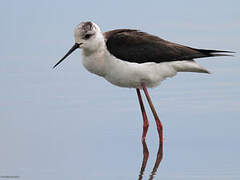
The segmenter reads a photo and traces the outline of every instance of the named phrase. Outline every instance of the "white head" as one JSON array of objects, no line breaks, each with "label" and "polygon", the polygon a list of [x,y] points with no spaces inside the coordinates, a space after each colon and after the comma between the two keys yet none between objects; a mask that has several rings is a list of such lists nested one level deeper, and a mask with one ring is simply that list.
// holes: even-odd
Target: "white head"
[{"label": "white head", "polygon": [[102,33],[98,25],[92,22],[88,21],[89,22],[83,22],[78,25],[77,26],[74,31],[75,43],[73,46],[67,53],[53,68],[54,68],[59,64],[68,56],[75,50],[78,48],[82,48],[85,54],[90,54],[96,51],[100,48],[104,46],[104,38]]},{"label": "white head", "polygon": [[87,21],[89,22],[83,22],[78,25],[77,26],[74,31],[75,43],[79,44],[79,47],[87,51],[94,51],[98,49],[102,44],[104,41],[104,39],[101,31],[97,24]]}]

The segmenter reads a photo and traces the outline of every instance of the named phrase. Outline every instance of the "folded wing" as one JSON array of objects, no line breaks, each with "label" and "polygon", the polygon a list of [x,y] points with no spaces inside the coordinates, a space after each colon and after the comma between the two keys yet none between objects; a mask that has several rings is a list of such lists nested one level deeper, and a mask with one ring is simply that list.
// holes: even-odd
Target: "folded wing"
[{"label": "folded wing", "polygon": [[195,58],[199,58],[215,56],[230,56],[227,54],[220,54],[223,53],[233,53],[230,51],[208,50],[202,49],[197,49],[170,42],[153,35],[143,32],[137,30],[127,29],[116,29],[118,30],[109,31],[104,33],[107,48],[110,53],[114,56],[118,58],[126,61],[140,63],[151,62],[155,62],[157,63],[175,61],[188,60],[192,60]]}]

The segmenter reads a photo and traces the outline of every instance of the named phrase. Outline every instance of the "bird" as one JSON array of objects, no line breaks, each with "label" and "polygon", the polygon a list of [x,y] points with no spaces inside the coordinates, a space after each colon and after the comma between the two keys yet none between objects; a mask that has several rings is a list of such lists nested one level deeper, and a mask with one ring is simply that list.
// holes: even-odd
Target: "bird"
[{"label": "bird", "polygon": [[201,49],[194,48],[182,45],[165,40],[157,36],[135,29],[118,29],[102,32],[99,26],[93,22],[89,21],[79,23],[74,30],[75,43],[72,47],[53,67],[54,68],[57,66],[73,52],[77,49],[82,49],[82,64],[90,72],[102,77],[114,85],[121,87],[137,89],[136,91],[143,119],[142,141],[144,142],[148,131],[149,123],[142,98],[141,91],[139,90],[143,90],[155,120],[159,137],[160,143],[163,143],[163,128],[147,88],[152,88],[158,86],[163,80],[174,76],[179,72],[211,73],[208,70],[196,63],[193,59],[220,56],[232,56],[232,51]]}]

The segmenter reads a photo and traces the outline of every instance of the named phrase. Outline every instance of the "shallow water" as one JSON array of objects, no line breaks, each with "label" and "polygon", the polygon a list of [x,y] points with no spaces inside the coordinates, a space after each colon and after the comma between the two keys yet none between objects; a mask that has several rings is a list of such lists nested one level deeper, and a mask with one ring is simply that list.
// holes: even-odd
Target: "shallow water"
[{"label": "shallow water", "polygon": [[[145,100],[145,105],[149,119],[150,125],[146,140],[149,156],[144,172],[140,173],[143,161],[143,146],[141,142],[142,118],[135,90],[116,88],[99,78],[94,76],[75,73],[67,73],[63,71],[40,73],[6,73],[6,78],[10,80],[5,82],[1,97],[1,104],[0,139],[1,143],[0,156],[0,174],[2,179],[6,176],[17,176],[21,179],[27,180],[34,179],[82,179],[86,180],[97,179],[151,179],[153,169],[156,162],[159,147],[158,136],[154,120]],[[212,79],[204,79],[198,76],[187,77],[180,74],[177,78],[167,81],[160,87],[149,91],[164,127],[163,158],[152,179],[182,179],[187,180],[210,179],[226,179],[231,180],[240,178],[239,111],[239,84],[234,82],[222,85],[219,77],[213,75]],[[186,77],[188,82],[184,87],[178,84],[186,82]]]}]

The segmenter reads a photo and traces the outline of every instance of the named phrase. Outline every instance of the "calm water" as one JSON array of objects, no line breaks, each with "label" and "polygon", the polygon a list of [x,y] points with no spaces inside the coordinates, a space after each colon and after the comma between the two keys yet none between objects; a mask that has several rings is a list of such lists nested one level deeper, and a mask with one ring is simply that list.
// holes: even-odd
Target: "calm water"
[{"label": "calm water", "polygon": [[[141,142],[142,118],[135,90],[114,87],[101,79],[83,71],[70,73],[65,70],[54,71],[48,70],[46,72],[12,73],[6,73],[6,77],[9,81],[4,84],[5,88],[1,90],[1,106],[0,139],[1,143],[0,156],[1,160],[0,167],[1,180],[6,176],[17,176],[21,179],[27,180],[36,179],[81,179],[85,180],[98,179],[159,179],[210,179],[240,179],[239,132],[239,84],[231,83],[222,85],[220,81],[220,75],[214,75],[210,78],[191,74],[191,78],[182,74],[171,80],[165,81],[160,88],[149,90],[164,127],[163,158],[156,172],[156,176],[151,177],[153,169],[156,163],[159,148],[158,139],[155,123],[150,110],[145,102],[150,123],[149,130],[146,141],[149,153],[148,161],[146,158],[146,148],[144,160],[143,146]],[[144,172],[141,172],[141,167],[146,165]],[[185,83],[184,88],[180,83]]]}]

